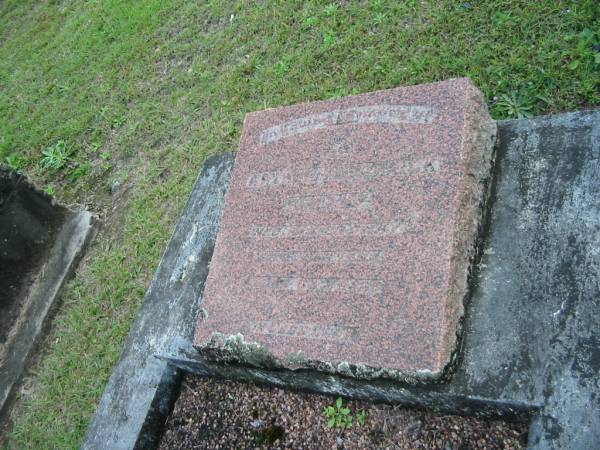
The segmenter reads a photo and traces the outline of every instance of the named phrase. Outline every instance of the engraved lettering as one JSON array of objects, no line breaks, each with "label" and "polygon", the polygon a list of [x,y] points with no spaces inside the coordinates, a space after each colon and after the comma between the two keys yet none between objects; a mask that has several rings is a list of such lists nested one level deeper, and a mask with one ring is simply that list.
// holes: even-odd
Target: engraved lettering
[{"label": "engraved lettering", "polygon": [[372,207],[374,201],[373,194],[369,192],[360,192],[356,193],[348,193],[329,195],[314,195],[288,198],[284,206],[285,211],[317,210],[334,211],[345,211],[350,209],[363,210]]},{"label": "engraved lettering", "polygon": [[249,281],[254,288],[266,290],[284,291],[305,292],[336,293],[341,292],[357,294],[383,294],[386,285],[384,280],[376,279],[349,279],[327,278],[312,278],[284,277],[257,277]]},{"label": "engraved lettering", "polygon": [[382,249],[381,251],[288,251],[264,251],[258,254],[258,259],[264,261],[269,261],[277,263],[308,262],[323,263],[338,263],[361,262],[382,261],[387,253]]},{"label": "engraved lettering", "polygon": [[303,323],[276,321],[267,320],[254,322],[250,327],[252,332],[259,334],[279,336],[304,338],[311,339],[342,342],[353,341],[358,337],[358,327],[342,326],[311,324],[313,323]]},{"label": "engraved lettering", "polygon": [[246,181],[246,186],[255,189],[294,185],[307,186],[316,186],[330,182],[347,182],[360,183],[380,178],[406,176],[412,173],[432,172],[432,167],[440,169],[441,163],[437,161],[423,160],[409,161],[389,160],[377,162],[365,162],[346,164],[335,167],[320,167],[295,170],[283,169],[251,174]]},{"label": "engraved lettering", "polygon": [[336,125],[347,124],[429,124],[433,122],[437,112],[435,107],[420,105],[376,105],[351,108],[343,110],[336,110],[325,112],[296,119],[271,127],[261,132],[259,140],[260,144],[269,144],[291,136]]},{"label": "engraved lettering", "polygon": [[404,233],[406,227],[403,222],[394,221],[386,223],[369,223],[365,224],[357,223],[352,223],[332,225],[294,225],[272,226],[257,226],[252,229],[250,233],[250,237],[265,238],[277,238],[316,237],[320,236],[329,237],[360,236],[385,236],[400,235]]}]

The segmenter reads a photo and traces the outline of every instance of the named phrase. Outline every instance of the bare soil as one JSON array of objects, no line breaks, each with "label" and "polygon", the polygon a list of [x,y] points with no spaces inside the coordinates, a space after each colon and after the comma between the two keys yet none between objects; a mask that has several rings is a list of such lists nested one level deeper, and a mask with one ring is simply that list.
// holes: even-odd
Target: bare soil
[{"label": "bare soil", "polygon": [[[200,378],[187,375],[183,380],[180,395],[168,420],[159,446],[160,450],[181,449],[394,449],[441,449],[446,450],[491,449],[521,449],[526,448],[527,424],[440,414],[424,410],[358,401],[347,402],[355,418],[352,429],[329,429],[323,409],[335,403],[335,398],[319,395],[260,386],[252,384]],[[357,423],[356,413],[361,410],[366,411],[367,417],[363,427]]]},{"label": "bare soil", "polygon": [[61,206],[52,206],[51,201],[45,194],[37,191],[20,175],[0,165],[0,363],[3,351],[2,346],[6,343],[18,317],[21,313],[25,300],[33,283],[45,261],[65,218],[66,211]]}]

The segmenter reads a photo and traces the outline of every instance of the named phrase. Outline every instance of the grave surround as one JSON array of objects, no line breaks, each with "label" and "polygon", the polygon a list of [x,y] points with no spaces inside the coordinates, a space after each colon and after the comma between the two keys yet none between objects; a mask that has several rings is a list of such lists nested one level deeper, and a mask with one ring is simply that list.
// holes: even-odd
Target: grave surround
[{"label": "grave surround", "polygon": [[431,408],[448,413],[530,421],[527,446],[530,450],[595,448],[600,439],[599,388],[596,377],[600,361],[594,343],[599,341],[600,317],[598,301],[599,255],[599,183],[600,109],[498,122],[494,187],[481,259],[464,323],[460,362],[446,383],[409,384],[390,379],[364,380],[310,370],[295,371],[255,368],[209,360],[191,346],[235,154],[222,153],[207,160],[151,283],[120,360],[112,374],[87,434],[83,449],[116,449],[151,448],[160,438],[162,426],[178,393],[181,372],[270,385],[356,399]]},{"label": "grave surround", "polygon": [[439,377],[451,361],[468,290],[467,281],[476,246],[489,177],[496,126],[488,114],[482,94],[465,78],[426,85],[398,88],[328,101],[308,103],[247,114],[204,295],[203,310],[196,330],[195,345],[208,355],[260,365],[267,364],[290,368],[317,367],[361,377],[406,375],[423,380]]},{"label": "grave surround", "polygon": [[96,218],[87,211],[69,209],[58,204],[47,195],[37,189],[21,174],[0,163],[0,429],[4,419],[9,417],[11,408],[21,382],[21,377],[34,357],[50,321],[65,284],[73,272],[95,233]]}]

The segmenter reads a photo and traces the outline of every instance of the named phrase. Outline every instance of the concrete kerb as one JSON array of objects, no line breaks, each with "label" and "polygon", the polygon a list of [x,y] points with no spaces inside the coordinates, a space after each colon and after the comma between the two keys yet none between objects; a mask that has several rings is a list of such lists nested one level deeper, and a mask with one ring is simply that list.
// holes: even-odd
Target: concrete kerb
[{"label": "concrete kerb", "polygon": [[[40,266],[31,276],[29,280],[31,284],[23,287],[22,292],[23,297],[21,309],[12,327],[4,348],[0,366],[0,417],[3,422],[8,419],[8,414],[23,374],[34,356],[54,312],[58,306],[58,301],[68,280],[72,275],[78,263],[95,234],[98,222],[95,216],[87,211],[73,211],[51,203],[29,183],[23,181],[19,188],[30,192],[26,198],[35,197],[36,205],[28,205],[34,212],[39,208],[61,208],[61,222]],[[45,215],[45,210],[40,213]]]}]

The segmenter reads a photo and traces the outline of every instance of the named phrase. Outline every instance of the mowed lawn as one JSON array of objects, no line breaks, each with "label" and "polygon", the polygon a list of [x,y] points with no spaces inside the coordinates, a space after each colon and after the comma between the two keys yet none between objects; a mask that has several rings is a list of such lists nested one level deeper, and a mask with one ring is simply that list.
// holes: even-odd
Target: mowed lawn
[{"label": "mowed lawn", "polygon": [[0,3],[0,160],[26,172],[36,183],[63,202],[82,204],[98,213],[104,225],[65,294],[41,354],[21,391],[8,448],[71,449],[79,446],[165,245],[206,156],[236,149],[244,115],[249,111],[467,75],[483,90],[494,118],[501,119],[588,108],[600,104],[600,8],[596,0],[562,1],[500,0],[445,1],[441,0],[316,1],[48,0],[5,0]]}]

